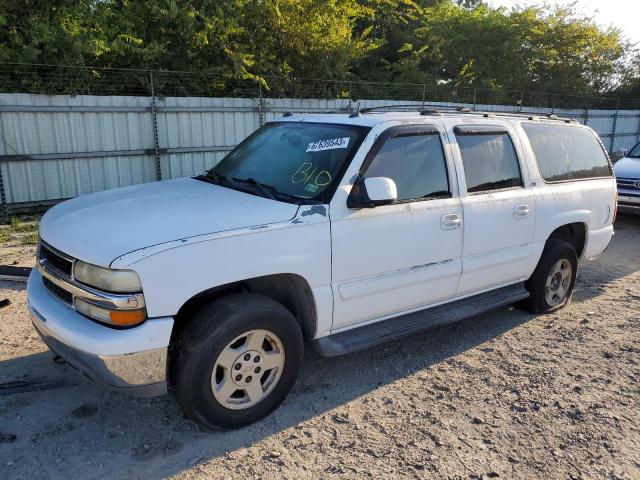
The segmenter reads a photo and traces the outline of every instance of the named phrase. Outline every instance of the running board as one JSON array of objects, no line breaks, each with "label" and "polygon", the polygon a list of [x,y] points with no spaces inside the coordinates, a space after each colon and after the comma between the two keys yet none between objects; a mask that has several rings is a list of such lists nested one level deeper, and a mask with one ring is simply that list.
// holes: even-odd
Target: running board
[{"label": "running board", "polygon": [[425,309],[331,335],[315,340],[315,346],[320,355],[329,357],[342,355],[369,348],[388,341],[397,340],[424,330],[456,322],[499,308],[529,297],[529,292],[525,289],[524,284],[520,283],[434,307]]}]

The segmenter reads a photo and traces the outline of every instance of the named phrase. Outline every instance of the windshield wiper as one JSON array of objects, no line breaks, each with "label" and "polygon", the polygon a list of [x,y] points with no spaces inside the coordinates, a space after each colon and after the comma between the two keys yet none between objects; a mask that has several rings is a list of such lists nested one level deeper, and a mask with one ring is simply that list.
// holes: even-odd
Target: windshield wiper
[{"label": "windshield wiper", "polygon": [[232,180],[237,183],[246,183],[250,185],[254,186],[266,197],[270,199],[275,200],[278,192],[276,188],[268,185],[263,184],[252,178],[243,179],[241,178],[232,177]]},{"label": "windshield wiper", "polygon": [[306,205],[322,204],[324,202],[317,200],[304,198],[288,193],[278,191],[275,187],[258,182],[253,178],[244,179],[240,178],[232,177],[231,181],[235,183],[246,183],[259,189],[263,195],[270,199],[277,200],[281,200],[299,205],[307,204]]},{"label": "windshield wiper", "polygon": [[215,172],[215,167],[210,169],[206,172],[206,176],[212,178],[216,183],[221,184],[226,180],[226,177]]},{"label": "windshield wiper", "polygon": [[213,168],[205,172],[205,174],[195,176],[194,179],[202,181],[219,185],[223,185],[226,180],[224,176],[216,173]]}]

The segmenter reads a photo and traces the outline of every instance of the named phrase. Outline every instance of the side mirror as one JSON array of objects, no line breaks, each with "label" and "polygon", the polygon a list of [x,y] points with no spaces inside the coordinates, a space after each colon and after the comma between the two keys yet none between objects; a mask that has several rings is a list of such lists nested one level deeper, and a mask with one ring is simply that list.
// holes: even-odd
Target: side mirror
[{"label": "side mirror", "polygon": [[615,155],[621,157],[625,157],[629,151],[628,150],[628,149],[621,148],[621,149],[616,150]]},{"label": "side mirror", "polygon": [[348,208],[373,208],[377,206],[392,204],[398,197],[396,184],[392,179],[385,177],[371,177],[363,180],[358,178],[347,201]]}]

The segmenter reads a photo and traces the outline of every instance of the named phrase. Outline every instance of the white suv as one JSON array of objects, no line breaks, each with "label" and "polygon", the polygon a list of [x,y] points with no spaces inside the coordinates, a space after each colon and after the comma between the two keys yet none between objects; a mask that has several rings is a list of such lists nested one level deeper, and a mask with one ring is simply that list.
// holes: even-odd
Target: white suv
[{"label": "white suv", "polygon": [[601,255],[612,238],[617,189],[607,154],[593,130],[562,118],[470,112],[466,110],[413,112],[382,109],[349,114],[284,116],[253,133],[211,170],[201,176],[111,190],[70,200],[51,209],[41,221],[38,263],[29,280],[28,293],[34,326],[51,349],[93,380],[140,396],[166,393],[167,386],[188,417],[207,427],[235,427],[258,420],[278,406],[294,385],[302,361],[304,340],[311,341],[323,356],[341,355],[516,302],[533,312],[548,312],[570,301],[580,259]]}]

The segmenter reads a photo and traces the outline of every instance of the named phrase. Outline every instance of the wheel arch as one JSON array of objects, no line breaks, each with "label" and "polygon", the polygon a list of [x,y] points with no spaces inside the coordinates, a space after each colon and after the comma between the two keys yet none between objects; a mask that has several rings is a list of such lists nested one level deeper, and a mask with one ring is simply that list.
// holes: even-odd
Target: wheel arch
[{"label": "wheel arch", "polygon": [[572,222],[559,226],[551,232],[547,239],[546,244],[552,239],[556,239],[564,241],[572,245],[574,248],[579,259],[581,258],[585,250],[586,244],[588,227],[586,223],[582,222]]},{"label": "wheel arch", "polygon": [[230,294],[243,292],[259,294],[269,297],[281,304],[291,312],[300,326],[304,340],[309,340],[315,337],[317,329],[317,311],[315,299],[309,283],[301,275],[288,273],[281,273],[245,279],[222,285],[215,286],[197,293],[185,302],[180,308],[174,318],[175,322],[172,334],[173,340],[195,311],[205,305]]}]

